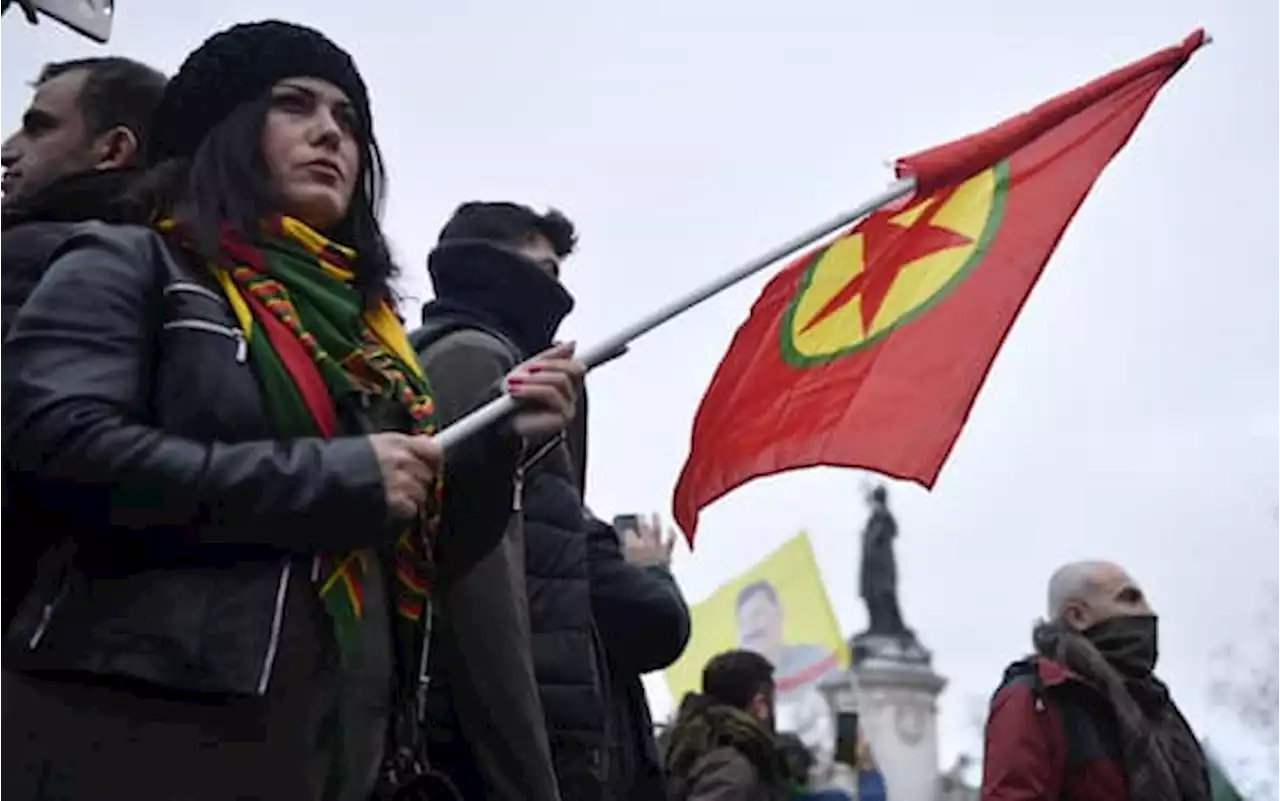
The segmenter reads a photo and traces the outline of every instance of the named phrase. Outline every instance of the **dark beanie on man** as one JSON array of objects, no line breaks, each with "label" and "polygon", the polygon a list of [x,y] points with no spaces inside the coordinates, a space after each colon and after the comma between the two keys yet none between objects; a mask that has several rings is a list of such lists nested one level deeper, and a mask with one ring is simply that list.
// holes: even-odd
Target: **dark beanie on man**
[{"label": "dark beanie on man", "polygon": [[312,77],[330,82],[347,94],[360,120],[366,125],[372,119],[367,89],[350,55],[316,30],[283,21],[271,20],[236,25],[211,37],[190,54],[168,84],[154,117],[147,160],[153,164],[169,159],[193,156],[207,132],[230,114],[238,106],[268,92],[280,80],[293,77]]}]

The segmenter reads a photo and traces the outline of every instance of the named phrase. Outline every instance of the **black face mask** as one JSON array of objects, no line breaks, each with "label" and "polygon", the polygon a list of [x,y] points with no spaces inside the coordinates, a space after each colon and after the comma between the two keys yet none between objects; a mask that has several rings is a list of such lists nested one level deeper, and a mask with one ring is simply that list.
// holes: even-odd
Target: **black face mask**
[{"label": "black face mask", "polygon": [[1157,618],[1153,614],[1115,617],[1098,623],[1085,630],[1083,634],[1112,666],[1122,674],[1135,678],[1147,677],[1153,670],[1158,658],[1157,635]]}]

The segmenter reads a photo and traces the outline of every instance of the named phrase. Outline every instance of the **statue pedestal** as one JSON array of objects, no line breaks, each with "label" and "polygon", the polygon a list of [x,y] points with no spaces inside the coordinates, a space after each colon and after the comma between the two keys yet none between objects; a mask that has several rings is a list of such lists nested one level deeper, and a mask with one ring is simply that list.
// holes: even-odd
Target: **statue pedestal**
[{"label": "statue pedestal", "polygon": [[888,798],[898,801],[936,801],[938,793],[939,760],[937,730],[937,699],[946,683],[931,667],[931,654],[911,634],[897,635],[862,633],[850,641],[860,727],[871,749],[873,757],[885,780]]}]

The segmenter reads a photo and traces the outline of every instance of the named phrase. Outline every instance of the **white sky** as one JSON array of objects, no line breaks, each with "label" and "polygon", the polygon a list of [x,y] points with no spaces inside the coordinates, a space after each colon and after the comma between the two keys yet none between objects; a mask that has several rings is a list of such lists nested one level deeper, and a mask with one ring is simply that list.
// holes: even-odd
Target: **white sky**
[{"label": "white sky", "polygon": [[[1163,616],[1161,671],[1193,722],[1232,755],[1245,754],[1245,742],[1208,709],[1209,652],[1234,638],[1255,637],[1250,618],[1277,581],[1278,389],[1277,4],[1266,0],[1084,0],[1069,4],[930,0],[893,4],[801,0],[791,3],[656,0],[617,11],[589,2],[352,3],[329,0],[226,0],[207,4],[119,0],[114,40],[104,49],[48,23],[30,30],[15,11],[4,20],[0,122],[11,131],[29,97],[26,85],[45,61],[109,52],[135,57],[170,72],[205,36],[231,23],[273,16],[318,26],[354,54],[369,85],[392,183],[387,229],[403,262],[406,293],[426,297],[425,255],[452,208],[467,199],[510,199],[563,208],[580,225],[582,248],[565,275],[579,302],[566,333],[586,341],[879,190],[891,177],[883,162],[986,126],[1205,26],[1215,38],[1167,88],[1078,215],[1014,330],[934,493],[896,486],[890,499],[904,530],[899,545],[905,614],[951,681],[941,704],[944,760],[979,743],[968,724],[972,699],[989,695],[1006,663],[1024,653],[1049,572],[1062,561],[1085,557],[1116,558],[1144,582]],[[764,282],[763,277],[741,286],[645,340],[593,379],[590,502],[602,514],[655,508],[667,512],[696,406],[729,339]],[[699,600],[803,527],[810,531],[837,614],[848,634],[866,624],[856,593],[857,534],[865,516],[855,473],[815,470],[755,483],[711,508],[703,517],[698,551],[678,553],[678,577],[691,601]],[[670,705],[661,681],[648,682],[657,716]]]}]

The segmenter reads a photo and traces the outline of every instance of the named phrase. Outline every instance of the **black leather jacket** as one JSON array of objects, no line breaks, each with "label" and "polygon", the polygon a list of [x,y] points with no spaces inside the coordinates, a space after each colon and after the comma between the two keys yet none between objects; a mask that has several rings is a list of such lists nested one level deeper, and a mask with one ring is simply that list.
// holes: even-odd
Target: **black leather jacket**
[{"label": "black leather jacket", "polygon": [[269,687],[289,609],[311,590],[312,554],[321,549],[342,550],[387,542],[391,536],[379,466],[365,437],[274,441],[256,378],[247,363],[245,336],[211,277],[173,254],[162,239],[147,229],[89,223],[69,241],[19,315],[3,351],[3,455],[8,494],[5,537],[71,542],[48,557],[5,634],[5,669],[80,671],[191,691],[264,695]]}]

